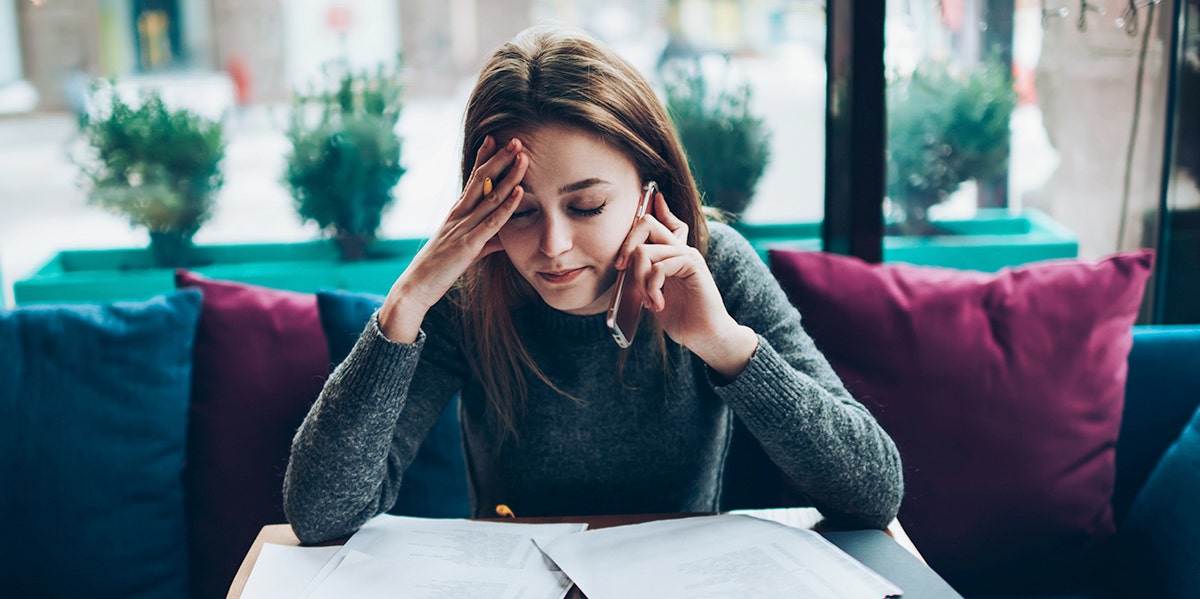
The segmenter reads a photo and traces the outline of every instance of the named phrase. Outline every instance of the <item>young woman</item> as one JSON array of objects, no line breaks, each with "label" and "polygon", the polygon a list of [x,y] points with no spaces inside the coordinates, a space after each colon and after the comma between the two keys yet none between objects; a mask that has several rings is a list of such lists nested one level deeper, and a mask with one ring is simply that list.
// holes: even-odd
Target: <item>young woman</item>
[{"label": "young woman", "polygon": [[[502,503],[521,516],[715,511],[735,413],[774,460],[826,515],[881,529],[896,515],[903,491],[898,450],[865,408],[853,399],[801,327],[799,315],[749,244],[728,226],[706,222],[698,194],[667,113],[644,78],[622,58],[582,34],[532,28],[497,50],[484,68],[467,106],[462,161],[463,193],[443,224],[400,276],[349,357],[336,369],[296,436],[285,482],[285,510],[299,539],[314,543],[346,535],[391,506],[419,445],[451,397],[461,391],[461,421],[475,516],[491,517]],[[606,326],[606,314],[619,270],[646,294],[644,322],[630,349],[619,348]],[[659,185],[649,213],[634,222],[642,188],[650,180]]]}]

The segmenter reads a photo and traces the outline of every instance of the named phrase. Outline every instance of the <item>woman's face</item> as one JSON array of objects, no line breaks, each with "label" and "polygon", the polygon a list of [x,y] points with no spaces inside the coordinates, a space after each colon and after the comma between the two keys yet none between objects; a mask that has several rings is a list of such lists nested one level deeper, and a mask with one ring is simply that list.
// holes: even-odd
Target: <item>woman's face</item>
[{"label": "woman's face", "polygon": [[[516,135],[524,145],[530,163],[521,184],[525,191],[520,206],[498,234],[509,260],[549,306],[561,311],[579,315],[597,314],[606,311],[617,273],[614,264],[617,253],[632,225],[641,190],[641,182],[634,164],[624,153],[589,132],[560,126],[547,126]],[[497,143],[506,144],[511,135],[497,135]]]}]

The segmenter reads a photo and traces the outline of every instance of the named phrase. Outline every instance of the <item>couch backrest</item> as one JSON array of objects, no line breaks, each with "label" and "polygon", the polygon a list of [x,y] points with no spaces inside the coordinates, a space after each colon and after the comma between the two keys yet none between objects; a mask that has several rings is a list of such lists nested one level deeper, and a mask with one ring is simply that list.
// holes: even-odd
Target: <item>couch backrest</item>
[{"label": "couch backrest", "polygon": [[[1116,477],[1113,500],[1115,522],[1119,525],[1139,491],[1165,451],[1178,436],[1200,404],[1200,325],[1134,326],[1134,341],[1130,356],[1123,417],[1116,453]],[[790,496],[771,463],[751,436],[739,425],[730,452],[731,458],[742,465],[738,468],[727,468],[723,492],[723,508],[770,507],[789,504],[800,498]]]},{"label": "couch backrest", "polygon": [[1200,325],[1134,326],[1134,341],[1130,356],[1123,417],[1116,452],[1116,480],[1113,498],[1114,518],[1120,524],[1141,488],[1165,451],[1178,436],[1200,403]]}]

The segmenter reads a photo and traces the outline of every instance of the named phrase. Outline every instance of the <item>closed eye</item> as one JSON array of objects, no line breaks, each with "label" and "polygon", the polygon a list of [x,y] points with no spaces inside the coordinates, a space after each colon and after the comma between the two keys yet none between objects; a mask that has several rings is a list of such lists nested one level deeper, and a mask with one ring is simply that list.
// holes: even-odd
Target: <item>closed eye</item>
[{"label": "closed eye", "polygon": [[607,200],[605,202],[593,208],[584,209],[580,208],[570,207],[568,211],[578,216],[586,218],[596,216],[603,212],[607,205]]},{"label": "closed eye", "polygon": [[524,218],[533,214],[537,209],[531,208],[529,209],[523,210],[515,212],[510,216],[510,219],[519,219]]}]

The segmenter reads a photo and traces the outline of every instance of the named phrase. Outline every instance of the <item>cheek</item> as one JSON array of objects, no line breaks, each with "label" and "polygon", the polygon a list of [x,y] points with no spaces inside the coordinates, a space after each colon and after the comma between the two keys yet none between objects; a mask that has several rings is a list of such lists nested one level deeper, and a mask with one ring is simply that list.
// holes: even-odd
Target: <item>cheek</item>
[{"label": "cheek", "polygon": [[592,233],[593,244],[598,250],[602,249],[604,253],[614,256],[620,249],[631,229],[632,223],[632,213],[627,217],[623,214],[611,219]]},{"label": "cheek", "polygon": [[527,254],[531,237],[528,227],[521,227],[514,224],[508,224],[501,228],[497,235],[497,237],[503,249],[509,256],[514,261]]}]

